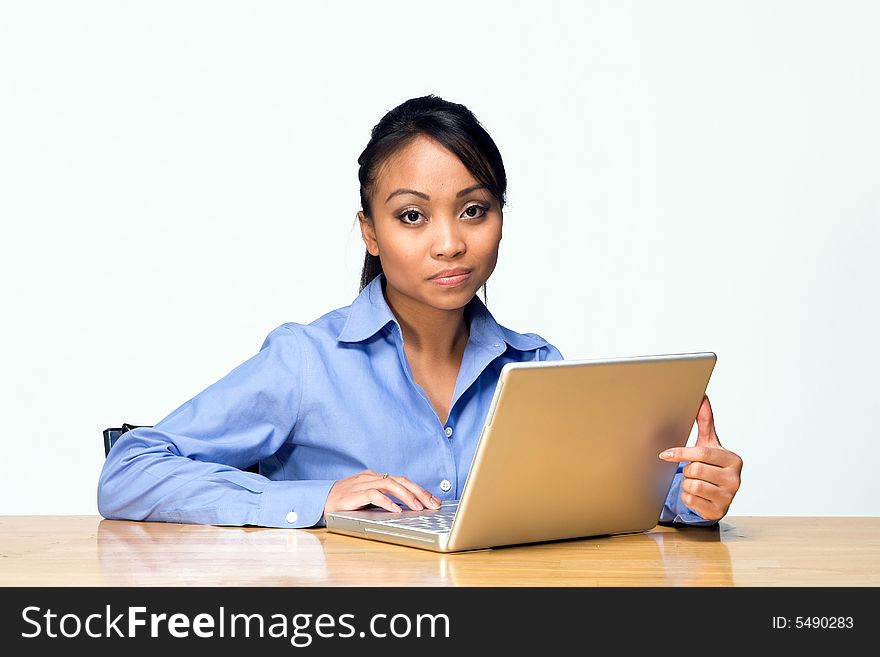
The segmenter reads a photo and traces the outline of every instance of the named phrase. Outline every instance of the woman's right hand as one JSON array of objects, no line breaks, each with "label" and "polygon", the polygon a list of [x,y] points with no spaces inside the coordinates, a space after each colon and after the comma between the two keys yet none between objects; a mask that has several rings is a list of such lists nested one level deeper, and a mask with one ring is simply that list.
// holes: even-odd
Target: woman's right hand
[{"label": "woman's right hand", "polygon": [[406,504],[410,509],[421,510],[425,508],[438,509],[441,505],[440,500],[424,489],[403,476],[383,475],[371,470],[366,470],[336,481],[331,488],[325,504],[324,512],[356,510],[372,504],[393,512],[402,512],[401,507],[389,498],[386,493],[391,494]]}]

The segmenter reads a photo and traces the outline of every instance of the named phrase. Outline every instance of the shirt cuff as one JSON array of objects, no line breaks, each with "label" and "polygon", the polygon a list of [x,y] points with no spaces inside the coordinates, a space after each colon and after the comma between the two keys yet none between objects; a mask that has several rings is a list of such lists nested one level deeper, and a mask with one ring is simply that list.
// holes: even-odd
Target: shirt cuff
[{"label": "shirt cuff", "polygon": [[269,481],[261,492],[256,524],[265,527],[288,528],[303,528],[315,526],[323,518],[323,512],[330,489],[337,480],[306,480],[302,481]]}]

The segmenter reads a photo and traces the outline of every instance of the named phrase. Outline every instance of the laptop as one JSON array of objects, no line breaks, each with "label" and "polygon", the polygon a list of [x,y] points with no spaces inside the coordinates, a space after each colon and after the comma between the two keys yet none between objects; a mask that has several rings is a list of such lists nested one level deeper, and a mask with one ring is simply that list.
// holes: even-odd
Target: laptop
[{"label": "laptop", "polygon": [[508,363],[502,369],[460,499],[443,503],[440,509],[407,510],[396,514],[377,507],[325,514],[328,531],[446,553],[548,541],[640,532],[655,528],[678,464],[657,458],[664,448],[686,446],[717,358],[713,352],[703,352],[602,359]]}]

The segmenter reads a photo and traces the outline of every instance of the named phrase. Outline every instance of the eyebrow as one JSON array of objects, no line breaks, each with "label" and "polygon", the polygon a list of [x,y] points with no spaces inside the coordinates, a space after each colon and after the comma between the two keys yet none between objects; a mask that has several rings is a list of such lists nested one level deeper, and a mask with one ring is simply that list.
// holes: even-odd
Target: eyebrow
[{"label": "eyebrow", "polygon": [[[425,193],[406,188],[399,188],[391,193],[388,197],[385,202],[387,204],[393,196],[404,194],[411,194],[417,196],[426,200],[430,200],[430,197]],[[478,189],[487,188],[483,183],[478,183],[460,191],[456,194],[456,198],[459,198],[468,194]]]}]

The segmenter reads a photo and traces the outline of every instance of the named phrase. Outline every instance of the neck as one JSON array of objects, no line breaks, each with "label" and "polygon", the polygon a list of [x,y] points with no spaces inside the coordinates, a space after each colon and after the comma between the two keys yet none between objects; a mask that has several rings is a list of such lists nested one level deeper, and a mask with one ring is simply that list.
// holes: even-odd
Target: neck
[{"label": "neck", "polygon": [[417,302],[399,293],[392,287],[386,286],[383,279],[383,292],[389,307],[400,325],[407,353],[417,355],[428,360],[445,360],[459,358],[463,352],[469,337],[469,331],[464,315],[464,307],[448,310],[434,308]]}]

